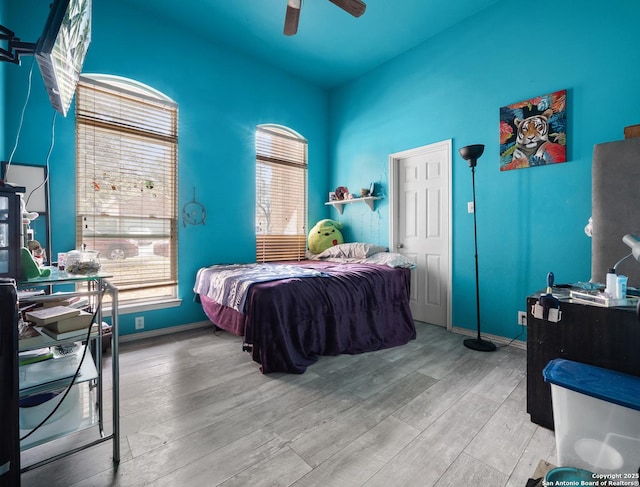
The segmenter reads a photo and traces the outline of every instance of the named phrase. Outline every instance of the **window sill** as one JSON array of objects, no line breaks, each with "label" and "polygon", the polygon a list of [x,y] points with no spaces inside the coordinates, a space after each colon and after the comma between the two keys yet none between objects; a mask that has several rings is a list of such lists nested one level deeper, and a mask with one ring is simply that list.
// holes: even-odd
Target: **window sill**
[{"label": "window sill", "polygon": [[[118,309],[119,315],[123,315],[150,311],[170,308],[179,307],[182,303],[182,299],[176,298],[160,301],[120,305]],[[111,316],[111,307],[106,305],[103,309],[103,316]]]}]

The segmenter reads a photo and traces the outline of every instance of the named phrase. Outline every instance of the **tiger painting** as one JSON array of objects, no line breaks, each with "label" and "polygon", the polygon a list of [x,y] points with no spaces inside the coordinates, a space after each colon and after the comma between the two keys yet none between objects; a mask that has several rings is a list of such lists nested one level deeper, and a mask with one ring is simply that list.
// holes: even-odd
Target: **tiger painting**
[{"label": "tiger painting", "polygon": [[566,118],[567,96],[566,90],[559,90],[554,92],[513,103],[500,108],[499,138],[500,146],[500,170],[505,171],[559,163],[567,161],[567,129]]},{"label": "tiger painting", "polygon": [[547,109],[542,114],[531,116],[522,120],[518,118],[514,118],[514,123],[517,128],[516,148],[513,153],[513,160],[520,159],[533,162],[540,161],[544,164],[545,154],[545,148],[548,143],[548,137],[549,129],[548,120],[553,114],[553,109]]}]

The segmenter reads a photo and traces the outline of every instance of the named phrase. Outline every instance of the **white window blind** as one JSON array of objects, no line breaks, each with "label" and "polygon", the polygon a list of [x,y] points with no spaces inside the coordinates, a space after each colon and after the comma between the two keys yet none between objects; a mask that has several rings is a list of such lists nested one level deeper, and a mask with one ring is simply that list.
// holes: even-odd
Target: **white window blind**
[{"label": "white window blind", "polygon": [[307,196],[307,141],[288,128],[271,125],[260,125],[256,132],[256,207],[255,211],[256,233],[256,262],[291,260],[300,260],[304,258],[306,249]]},{"label": "white window blind", "polygon": [[176,297],[177,273],[177,227],[176,196],[177,174],[177,105],[159,97],[151,90],[128,79],[126,85],[83,78],[76,89],[76,190],[77,212],[76,236],[78,248],[98,249],[103,270],[114,275],[111,280],[119,289],[120,302],[154,301]]}]

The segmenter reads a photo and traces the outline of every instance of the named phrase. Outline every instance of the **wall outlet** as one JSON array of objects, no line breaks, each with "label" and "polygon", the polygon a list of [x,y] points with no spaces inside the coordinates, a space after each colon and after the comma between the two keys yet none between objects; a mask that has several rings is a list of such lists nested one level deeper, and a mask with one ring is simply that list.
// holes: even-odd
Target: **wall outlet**
[{"label": "wall outlet", "polygon": [[137,330],[144,329],[144,318],[143,316],[139,316],[135,318],[135,329]]},{"label": "wall outlet", "polygon": [[474,213],[474,203],[475,202],[471,201],[467,203],[467,209],[469,214]]},{"label": "wall outlet", "polygon": [[518,311],[518,324],[522,326],[527,326],[527,313],[524,311]]}]

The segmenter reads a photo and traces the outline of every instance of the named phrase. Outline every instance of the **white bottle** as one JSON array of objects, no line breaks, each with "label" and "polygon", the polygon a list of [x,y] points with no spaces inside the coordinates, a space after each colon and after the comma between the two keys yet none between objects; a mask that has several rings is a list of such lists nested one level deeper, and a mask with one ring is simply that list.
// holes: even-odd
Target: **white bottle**
[{"label": "white bottle", "polygon": [[618,299],[626,299],[627,289],[627,276],[619,275],[621,276],[617,276],[616,290],[617,298]]},{"label": "white bottle", "polygon": [[606,284],[605,293],[609,295],[610,298],[614,299],[618,299],[617,292],[617,276],[615,271],[612,267],[608,272],[606,276]]}]

